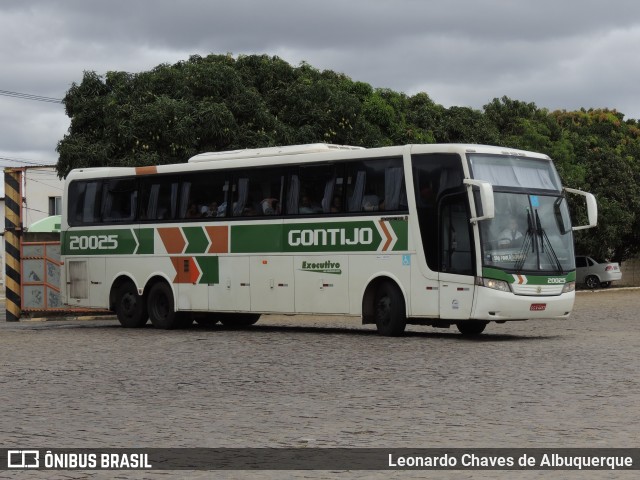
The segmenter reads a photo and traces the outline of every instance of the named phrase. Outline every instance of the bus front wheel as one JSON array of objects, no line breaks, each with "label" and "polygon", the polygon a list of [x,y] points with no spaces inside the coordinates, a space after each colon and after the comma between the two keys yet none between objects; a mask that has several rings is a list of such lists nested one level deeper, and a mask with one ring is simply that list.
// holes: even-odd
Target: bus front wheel
[{"label": "bus front wheel", "polygon": [[488,322],[480,321],[463,321],[465,322],[460,322],[456,325],[460,333],[464,336],[476,336],[481,334],[485,329]]},{"label": "bus front wheel", "polygon": [[398,287],[386,280],[377,288],[374,301],[374,307],[376,326],[379,333],[386,336],[399,336],[404,332],[406,325],[406,314],[404,298]]},{"label": "bus front wheel", "polygon": [[178,313],[175,311],[173,293],[171,288],[166,282],[159,282],[152,286],[148,295],[147,309],[152,323],[155,328],[166,329],[173,329],[181,326],[180,323]]},{"label": "bus front wheel", "polygon": [[117,290],[115,302],[115,312],[119,321],[124,328],[142,328],[148,321],[147,307],[144,298],[138,294],[136,287],[132,282],[128,281],[120,286]]}]

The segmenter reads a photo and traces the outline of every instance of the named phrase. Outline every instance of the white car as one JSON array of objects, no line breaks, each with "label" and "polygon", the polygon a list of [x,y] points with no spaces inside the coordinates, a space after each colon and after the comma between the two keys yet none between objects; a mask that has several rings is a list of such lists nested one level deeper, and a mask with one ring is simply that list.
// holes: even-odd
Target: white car
[{"label": "white car", "polygon": [[575,256],[576,270],[576,283],[585,284],[588,288],[592,289],[600,287],[605,288],[610,286],[612,281],[617,281],[621,280],[622,276],[620,269],[619,264],[614,262],[599,262],[591,257],[587,256]]}]

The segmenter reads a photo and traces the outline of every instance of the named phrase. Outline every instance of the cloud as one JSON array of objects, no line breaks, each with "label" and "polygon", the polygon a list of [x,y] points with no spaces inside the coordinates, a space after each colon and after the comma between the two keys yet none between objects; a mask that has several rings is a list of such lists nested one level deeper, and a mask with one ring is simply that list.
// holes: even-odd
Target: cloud
[{"label": "cloud", "polygon": [[46,161],[47,157],[41,155],[25,154],[25,145],[30,152],[49,151],[55,151],[57,140],[62,138],[69,125],[69,119],[64,114],[64,108],[62,104],[45,103],[26,101],[12,98],[0,97],[0,128],[2,139],[0,146],[1,155],[5,157],[30,159],[34,161]]}]

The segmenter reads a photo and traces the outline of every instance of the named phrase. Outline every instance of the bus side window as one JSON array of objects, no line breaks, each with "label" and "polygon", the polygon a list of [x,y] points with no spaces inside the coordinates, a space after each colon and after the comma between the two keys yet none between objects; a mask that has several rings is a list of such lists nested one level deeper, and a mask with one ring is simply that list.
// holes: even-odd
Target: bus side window
[{"label": "bus side window", "polygon": [[407,207],[406,194],[406,190],[404,182],[404,173],[402,163],[398,166],[390,166],[385,169],[384,190],[384,199],[381,210],[394,211],[399,210],[403,206]]},{"label": "bus side window", "polygon": [[141,179],[140,196],[140,220],[171,220],[175,218],[177,210],[178,189],[179,185],[177,181],[153,176]]},{"label": "bus side window", "polygon": [[299,167],[296,173],[289,176],[288,200],[285,212],[290,215],[311,215],[326,214],[338,211],[341,204],[342,182],[338,183],[336,177],[336,171],[342,171],[342,165],[324,164],[326,165],[312,165]]},{"label": "bus side window", "polygon": [[99,223],[101,219],[100,213],[101,209],[102,187],[102,181],[98,180],[90,181],[75,181],[70,184],[69,189],[68,216],[69,224],[73,226]]},{"label": "bus side window", "polygon": [[137,204],[137,180],[133,178],[117,179],[107,181],[103,193],[103,213],[102,220],[105,222],[127,222],[132,221],[136,218]]},{"label": "bus side window", "polygon": [[406,191],[402,158],[384,158],[354,162],[348,164],[347,183],[347,206],[349,212],[366,212],[407,210],[408,206],[406,198]]},{"label": "bus side window", "polygon": [[348,212],[360,212],[363,202],[366,177],[366,170],[360,170],[355,172],[355,175],[348,176]]},{"label": "bus side window", "polygon": [[[229,193],[230,178],[230,173],[224,169],[219,171],[204,171],[195,173],[191,173],[182,177],[180,184],[180,191],[179,195],[175,194],[175,198],[179,198],[178,218],[187,219],[196,219],[222,217],[226,215]],[[172,199],[175,193],[172,190]]]},{"label": "bus side window", "polygon": [[232,204],[231,214],[235,217],[272,216],[280,215],[282,212],[282,203],[284,195],[284,175],[280,169],[274,169],[256,168],[254,169],[247,169],[243,171],[241,176],[235,180],[233,187]]}]

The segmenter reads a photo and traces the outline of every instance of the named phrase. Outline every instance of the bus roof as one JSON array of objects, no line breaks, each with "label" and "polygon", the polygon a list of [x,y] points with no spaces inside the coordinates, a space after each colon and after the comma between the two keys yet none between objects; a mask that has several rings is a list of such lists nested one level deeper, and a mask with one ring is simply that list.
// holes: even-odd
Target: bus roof
[{"label": "bus roof", "polygon": [[168,164],[139,167],[95,167],[74,169],[67,175],[67,181],[79,178],[102,178],[114,176],[125,176],[152,173],[175,173],[222,168],[237,168],[254,167],[264,165],[295,164],[303,160],[297,155],[304,156],[304,162],[314,163],[320,161],[342,160],[393,155],[401,155],[405,150],[414,153],[457,153],[462,155],[466,153],[495,154],[526,157],[550,160],[548,156],[544,154],[503,147],[474,144],[418,144],[368,148],[353,146],[318,143],[310,144],[203,153],[191,157],[187,163]]},{"label": "bus roof", "polygon": [[364,150],[364,147],[319,143],[310,144],[283,146],[228,151],[216,152],[207,152],[196,155],[190,158],[188,162],[200,162],[221,160],[279,156],[314,153],[320,153],[343,150]]}]

